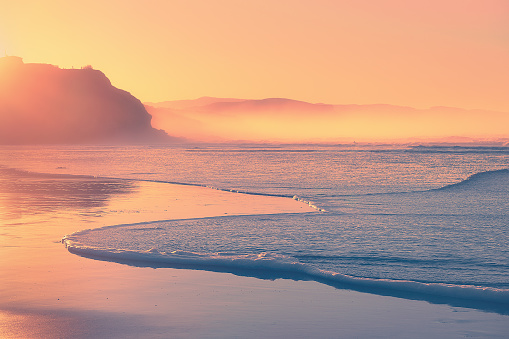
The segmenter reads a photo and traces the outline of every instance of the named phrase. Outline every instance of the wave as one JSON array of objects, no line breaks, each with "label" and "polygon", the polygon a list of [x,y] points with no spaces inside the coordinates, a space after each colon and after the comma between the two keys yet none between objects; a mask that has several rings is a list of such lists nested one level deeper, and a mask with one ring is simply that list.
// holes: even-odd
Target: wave
[{"label": "wave", "polygon": [[467,154],[471,153],[478,154],[492,153],[499,154],[509,154],[509,147],[505,146],[448,146],[444,145],[440,146],[419,146],[413,146],[404,151],[411,153],[430,153]]},{"label": "wave", "polygon": [[[509,168],[486,171],[473,174],[464,180],[437,188],[419,190],[361,193],[363,194],[328,194],[327,198],[343,198],[352,197],[375,196],[394,195],[414,193],[420,193],[458,189],[474,189],[478,191],[490,191],[507,192],[509,189]],[[289,198],[296,200],[303,203],[320,212],[327,212],[328,210],[320,203],[315,203],[308,197],[304,198],[298,195],[290,194],[279,194],[218,187],[207,184],[175,181],[134,178],[129,178],[98,176],[56,173],[40,173],[22,170],[0,166],[0,170],[5,174],[9,174],[19,176],[35,176],[43,178],[73,178],[130,181],[164,183],[176,185],[202,187],[227,192],[252,195]],[[304,189],[296,187],[296,191]]]},{"label": "wave", "polygon": [[[394,195],[414,193],[424,193],[429,192],[450,190],[456,188],[468,188],[475,189],[480,191],[485,190],[493,190],[506,192],[509,188],[509,169],[505,169],[493,170],[476,173],[461,181],[456,183],[446,185],[441,187],[422,190],[401,191],[389,192],[383,192],[356,194],[330,194],[327,196],[331,198],[346,197],[373,196]],[[137,181],[142,181],[159,182],[180,185],[186,185],[204,187],[221,191],[244,194],[253,195],[268,196],[290,198],[304,203],[320,212],[329,212],[324,207],[309,200],[296,195],[282,194],[264,193],[241,190],[222,188],[205,184],[168,181],[149,180],[139,179]],[[303,188],[295,188],[301,190]]]},{"label": "wave", "polygon": [[328,196],[333,198],[350,197],[377,196],[392,195],[418,193],[422,193],[451,190],[456,188],[469,189],[474,189],[478,191],[489,190],[494,190],[507,192],[509,188],[509,171],[508,167],[503,169],[484,171],[473,174],[461,181],[440,187],[421,190],[397,191],[364,193],[360,194],[332,194]]},{"label": "wave", "polygon": [[[314,267],[298,262],[287,256],[263,252],[256,254],[235,255],[227,253],[201,253],[186,251],[163,252],[153,248],[145,251],[93,247],[80,243],[79,236],[94,230],[84,230],[62,237],[62,242],[69,252],[88,258],[115,262],[135,266],[159,268],[164,267],[213,271],[273,280],[283,278],[297,280],[310,280],[336,287],[383,295],[387,295],[456,306],[487,310],[503,314],[509,314],[509,289],[440,283],[428,283],[405,280],[377,279],[351,276]],[[118,225],[110,227],[133,226],[131,225]]]},{"label": "wave", "polygon": [[456,188],[487,188],[493,186],[497,188],[503,188],[509,184],[509,169],[501,169],[499,170],[494,170],[476,173],[470,176],[466,179],[457,183],[450,184],[437,189],[435,190],[446,190]]}]

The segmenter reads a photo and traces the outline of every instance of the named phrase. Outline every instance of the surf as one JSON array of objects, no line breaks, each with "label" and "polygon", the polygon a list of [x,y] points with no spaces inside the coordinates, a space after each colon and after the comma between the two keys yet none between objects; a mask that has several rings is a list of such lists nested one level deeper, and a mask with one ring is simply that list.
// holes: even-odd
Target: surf
[{"label": "surf", "polygon": [[[509,314],[509,289],[505,289],[467,285],[458,285],[442,283],[427,283],[407,280],[379,279],[352,276],[332,271],[317,268],[297,261],[293,258],[285,255],[263,252],[255,254],[210,253],[176,250],[167,252],[152,248],[145,250],[133,250],[117,248],[96,247],[80,242],[80,238],[85,234],[100,231],[100,229],[77,232],[63,237],[62,242],[68,251],[74,254],[93,259],[110,261],[133,266],[164,268],[204,270],[220,272],[271,280],[277,279],[310,280],[329,285],[338,288],[355,290],[365,292],[427,301],[434,303],[444,303],[453,305],[487,310],[505,314]],[[147,223],[139,224],[110,226],[106,228],[147,226]]]}]

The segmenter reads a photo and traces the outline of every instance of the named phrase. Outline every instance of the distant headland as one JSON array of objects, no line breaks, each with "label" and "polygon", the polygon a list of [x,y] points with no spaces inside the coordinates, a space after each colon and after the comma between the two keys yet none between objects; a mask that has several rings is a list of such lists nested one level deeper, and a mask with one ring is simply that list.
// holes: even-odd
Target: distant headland
[{"label": "distant headland", "polygon": [[0,57],[0,144],[66,144],[89,143],[164,143],[172,139],[163,131],[151,127],[151,116],[140,101],[129,93],[112,86],[110,81],[103,73],[88,66],[77,69],[62,69],[51,64],[24,63],[22,58],[15,56]]}]

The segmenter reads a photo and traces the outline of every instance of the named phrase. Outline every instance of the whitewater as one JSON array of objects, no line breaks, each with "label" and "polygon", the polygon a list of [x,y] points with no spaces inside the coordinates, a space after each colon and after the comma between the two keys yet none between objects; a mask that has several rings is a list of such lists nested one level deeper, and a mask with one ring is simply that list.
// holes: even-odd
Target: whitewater
[{"label": "whitewater", "polygon": [[[82,147],[42,150],[42,154],[24,160],[8,159],[7,166],[33,170],[46,163],[46,172],[196,185],[237,192],[293,198],[316,207],[315,212],[305,213],[215,217],[181,220],[156,220],[144,223],[112,225],[96,229],[86,229],[64,236],[62,241],[70,252],[90,258],[136,266],[185,268],[225,272],[266,279],[314,280],[328,285],[373,293],[509,313],[509,147],[312,146],[247,145],[231,146],[202,145],[191,147]],[[16,150],[23,155],[23,148]]]}]

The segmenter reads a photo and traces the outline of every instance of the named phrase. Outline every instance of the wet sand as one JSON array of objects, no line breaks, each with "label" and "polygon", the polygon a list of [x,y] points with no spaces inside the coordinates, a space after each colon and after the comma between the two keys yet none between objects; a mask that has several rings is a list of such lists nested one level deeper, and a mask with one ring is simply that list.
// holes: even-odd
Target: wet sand
[{"label": "wet sand", "polygon": [[12,173],[3,175],[0,184],[0,338],[9,338],[310,338],[380,337],[403,338],[505,337],[509,330],[509,317],[475,310],[338,289],[311,281],[267,280],[206,271],[135,267],[84,258],[69,253],[60,242],[62,236],[81,229],[136,222],[240,214],[315,212],[309,206],[291,199],[230,193],[199,187],[147,182],[121,181],[85,178],[31,177]]}]

